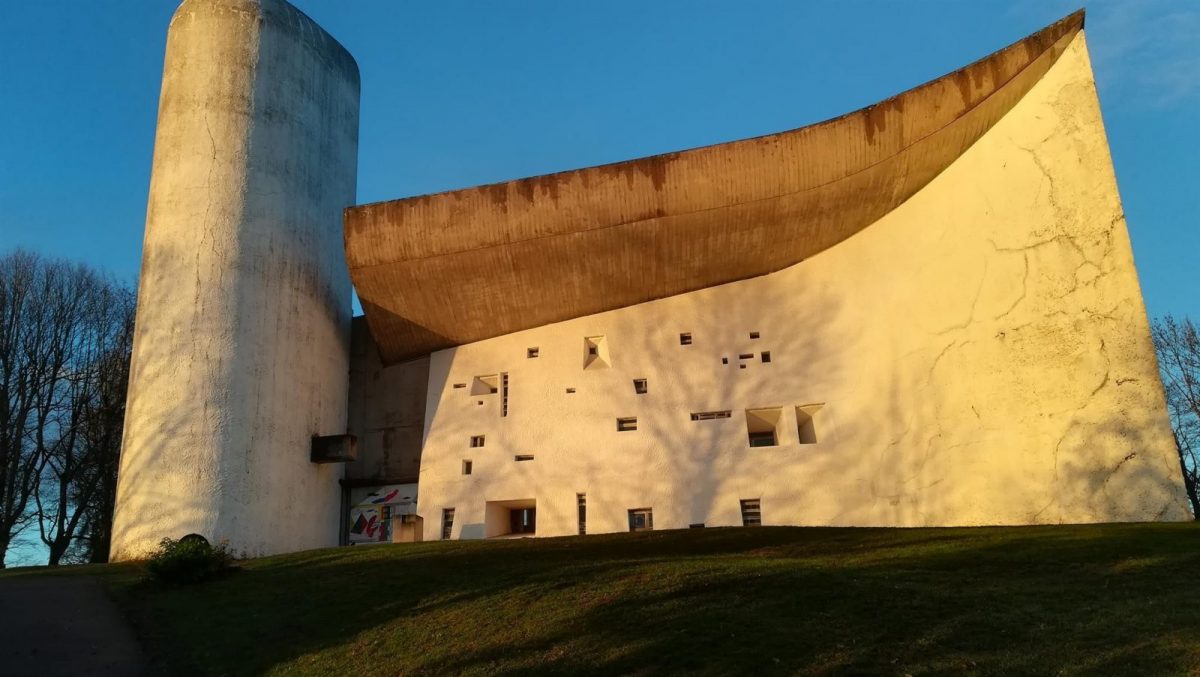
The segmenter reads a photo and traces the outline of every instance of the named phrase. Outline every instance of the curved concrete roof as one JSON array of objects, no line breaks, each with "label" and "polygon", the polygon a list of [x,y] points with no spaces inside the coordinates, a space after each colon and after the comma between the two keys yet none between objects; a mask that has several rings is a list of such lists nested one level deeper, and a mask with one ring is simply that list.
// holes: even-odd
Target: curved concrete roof
[{"label": "curved concrete roof", "polygon": [[354,207],[345,213],[345,246],[350,272],[384,363],[392,363],[452,346],[773,272],[801,261],[857,233],[909,198],[959,157],[1035,85],[1084,25],[1082,10],[964,68],[847,115],[791,131],[636,160],[436,194]]}]

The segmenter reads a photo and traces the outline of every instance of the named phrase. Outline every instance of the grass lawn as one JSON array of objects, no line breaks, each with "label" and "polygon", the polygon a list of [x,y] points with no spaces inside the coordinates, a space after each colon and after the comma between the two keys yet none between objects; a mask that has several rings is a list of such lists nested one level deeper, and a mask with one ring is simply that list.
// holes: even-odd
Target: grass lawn
[{"label": "grass lawn", "polygon": [[669,531],[567,538],[452,542],[343,548],[252,560],[228,578],[188,588],[166,588],[144,581],[139,564],[59,570],[103,575],[110,592],[131,615],[158,670],[175,674],[506,674],[540,671],[568,674],[660,673],[745,674],[1174,674],[1200,671],[1200,524],[964,529],[854,529],[766,528]]}]

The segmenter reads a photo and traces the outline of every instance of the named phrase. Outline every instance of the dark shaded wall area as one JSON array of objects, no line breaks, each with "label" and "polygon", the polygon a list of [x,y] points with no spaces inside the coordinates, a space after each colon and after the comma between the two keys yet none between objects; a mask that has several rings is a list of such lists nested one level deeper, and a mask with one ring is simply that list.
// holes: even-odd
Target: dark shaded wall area
[{"label": "dark shaded wall area", "polygon": [[357,486],[412,483],[417,481],[420,464],[429,368],[428,356],[386,367],[382,365],[377,347],[370,334],[364,316],[354,317],[352,324],[348,430],[358,438],[358,459],[346,465],[344,486]]}]

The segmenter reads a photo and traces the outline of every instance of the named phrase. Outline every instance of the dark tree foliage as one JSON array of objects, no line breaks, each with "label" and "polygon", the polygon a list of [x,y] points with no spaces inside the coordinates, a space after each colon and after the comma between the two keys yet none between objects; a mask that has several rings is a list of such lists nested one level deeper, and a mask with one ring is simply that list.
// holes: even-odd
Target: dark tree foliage
[{"label": "dark tree foliage", "polygon": [[33,527],[49,551],[49,563],[94,559],[93,554],[106,554],[120,442],[134,309],[133,293],[85,266],[19,251],[0,257],[0,559],[18,534]]},{"label": "dark tree foliage", "polygon": [[1189,318],[1177,319],[1169,315],[1154,322],[1152,332],[1186,489],[1194,516],[1200,516],[1200,495],[1197,490],[1200,485],[1200,440],[1200,332]]}]

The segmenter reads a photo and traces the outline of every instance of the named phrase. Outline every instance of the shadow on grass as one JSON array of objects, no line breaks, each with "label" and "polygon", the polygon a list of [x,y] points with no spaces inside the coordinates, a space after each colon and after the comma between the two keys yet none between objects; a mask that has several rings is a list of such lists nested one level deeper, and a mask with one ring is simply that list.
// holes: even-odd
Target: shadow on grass
[{"label": "shadow on grass", "polygon": [[568,674],[748,673],[927,674],[972,672],[1017,674],[1186,672],[1200,667],[1200,597],[1190,583],[1200,561],[1200,530],[1191,525],[1109,525],[1004,529],[719,529],[494,542],[456,542],[319,551],[250,562],[239,575],[195,588],[165,590],[146,584],[126,586],[119,595],[138,614],[163,671],[238,674],[269,672],[439,674],[512,674],[535,671]]}]

